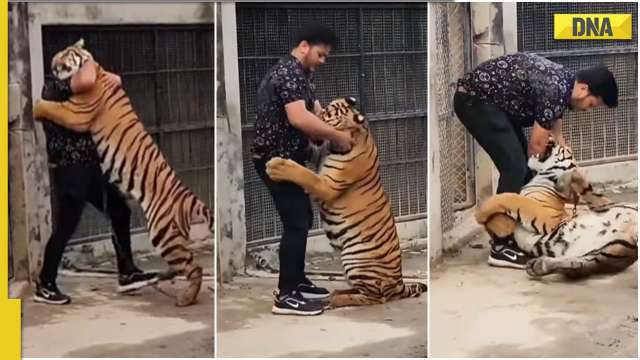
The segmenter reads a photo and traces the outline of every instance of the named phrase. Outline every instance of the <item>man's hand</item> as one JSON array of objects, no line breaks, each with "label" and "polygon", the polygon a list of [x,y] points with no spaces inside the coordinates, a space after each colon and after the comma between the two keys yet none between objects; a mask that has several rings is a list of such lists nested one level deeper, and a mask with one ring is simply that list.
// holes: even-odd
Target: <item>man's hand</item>
[{"label": "man's hand", "polygon": [[545,152],[547,143],[552,132],[544,128],[535,122],[533,126],[528,146],[528,153],[529,157],[537,155],[541,155]]},{"label": "man's hand", "polygon": [[354,142],[349,131],[339,131],[306,109],[304,100],[298,100],[285,105],[285,110],[290,123],[309,137],[313,139],[328,139],[340,151],[344,152],[349,151],[352,147]]},{"label": "man's hand", "polygon": [[342,152],[346,152],[350,151],[355,144],[355,142],[349,131],[336,130],[335,134],[331,140],[332,144],[335,146],[338,151]]},{"label": "man's hand", "polygon": [[121,78],[119,75],[109,72],[105,72],[105,80],[108,86],[116,86],[120,87],[122,84]]}]

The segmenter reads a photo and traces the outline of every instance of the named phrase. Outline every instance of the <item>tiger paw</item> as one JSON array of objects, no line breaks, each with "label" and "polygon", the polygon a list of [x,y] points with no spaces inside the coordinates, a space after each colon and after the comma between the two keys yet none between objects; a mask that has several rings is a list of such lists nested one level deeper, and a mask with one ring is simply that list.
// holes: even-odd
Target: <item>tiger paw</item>
[{"label": "tiger paw", "polygon": [[291,171],[295,166],[296,163],[291,160],[285,159],[279,157],[275,157],[267,162],[266,167],[266,172],[272,180],[277,181],[289,180],[290,178]]},{"label": "tiger paw", "polygon": [[539,258],[534,258],[530,260],[526,263],[526,271],[529,276],[534,277],[538,277],[550,274],[552,271],[550,265],[545,257],[537,257]]},{"label": "tiger paw", "polygon": [[187,286],[185,289],[178,293],[176,300],[176,307],[182,307],[189,306],[195,304],[202,284],[202,271],[199,267],[194,270]]},{"label": "tiger paw", "polygon": [[43,101],[39,99],[35,102],[33,109],[33,113],[34,119],[38,120],[42,121],[41,120],[45,119]]}]

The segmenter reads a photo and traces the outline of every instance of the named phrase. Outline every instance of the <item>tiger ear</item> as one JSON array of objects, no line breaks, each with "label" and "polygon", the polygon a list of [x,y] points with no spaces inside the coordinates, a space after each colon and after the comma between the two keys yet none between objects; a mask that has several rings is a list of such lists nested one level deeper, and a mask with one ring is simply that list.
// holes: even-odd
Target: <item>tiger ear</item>
[{"label": "tiger ear", "polygon": [[72,45],[75,46],[73,47],[84,48],[85,43],[83,38],[80,38],[77,42]]},{"label": "tiger ear", "polygon": [[345,100],[350,106],[355,106],[357,102],[356,98],[354,97],[346,97]]}]

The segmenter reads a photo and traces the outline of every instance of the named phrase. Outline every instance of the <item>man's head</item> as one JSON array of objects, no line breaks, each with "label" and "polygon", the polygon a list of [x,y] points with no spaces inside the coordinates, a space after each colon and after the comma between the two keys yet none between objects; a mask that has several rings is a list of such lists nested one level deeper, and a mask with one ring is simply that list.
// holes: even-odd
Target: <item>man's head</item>
[{"label": "man's head", "polygon": [[315,71],[318,67],[324,63],[336,41],[336,37],[334,32],[323,25],[313,23],[305,26],[298,31],[294,40],[295,46],[292,53],[295,56],[301,61],[303,66],[306,70]]},{"label": "man's head", "polygon": [[594,67],[578,71],[576,75],[576,80],[571,98],[571,108],[577,110],[588,110],[603,105],[610,107],[616,107],[618,103],[618,88],[614,77],[607,67],[600,65]]}]

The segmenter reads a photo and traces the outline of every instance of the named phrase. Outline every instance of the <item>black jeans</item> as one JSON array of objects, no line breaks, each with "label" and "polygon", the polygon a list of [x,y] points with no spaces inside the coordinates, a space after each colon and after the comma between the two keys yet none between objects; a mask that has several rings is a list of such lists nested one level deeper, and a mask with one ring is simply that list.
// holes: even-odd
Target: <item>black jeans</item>
[{"label": "black jeans", "polygon": [[266,161],[261,159],[254,159],[254,165],[258,174],[267,187],[273,199],[283,227],[283,232],[279,249],[279,257],[280,267],[278,287],[281,293],[287,293],[294,289],[301,283],[305,282],[305,257],[308,233],[313,223],[313,215],[310,198],[300,186],[290,182],[273,182],[265,172]]},{"label": "black jeans", "polygon": [[461,92],[456,92],[454,99],[454,108],[458,117],[472,136],[489,155],[496,166],[500,174],[497,193],[503,193],[507,192],[518,193],[521,189],[532,177],[532,173],[527,164],[528,156],[528,145],[521,126],[514,121],[504,112],[494,105],[485,103],[477,98]]},{"label": "black jeans", "polygon": [[88,201],[98,210],[109,217],[113,229],[112,242],[116,251],[118,270],[120,274],[129,274],[137,270],[133,261],[130,236],[130,222],[131,212],[125,200],[115,186],[109,183],[102,173],[98,165],[74,165],[54,168],[52,178],[56,191],[56,199],[58,207],[57,215],[52,234],[45,248],[43,265],[40,274],[40,283],[55,283],[59,266],[66,245],[76,229],[81,217],[85,205]]}]

